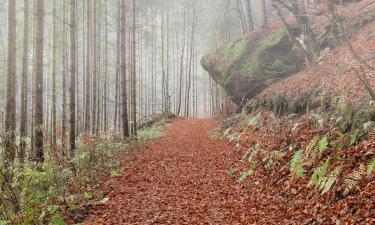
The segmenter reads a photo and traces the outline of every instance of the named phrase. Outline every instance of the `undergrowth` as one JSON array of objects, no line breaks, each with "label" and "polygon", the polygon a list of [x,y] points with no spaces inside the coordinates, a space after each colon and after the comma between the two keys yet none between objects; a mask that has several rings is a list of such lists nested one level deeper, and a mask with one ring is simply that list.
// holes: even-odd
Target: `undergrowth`
[{"label": "undergrowth", "polygon": [[[230,177],[240,173],[239,181],[243,181],[249,177],[256,177],[262,171],[267,171],[268,176],[290,174],[291,184],[305,182],[306,187],[322,195],[330,192],[334,189],[344,196],[357,193],[366,177],[370,178],[374,176],[375,166],[375,158],[368,158],[374,154],[374,134],[364,126],[353,130],[347,130],[342,126],[345,119],[333,114],[316,111],[303,115],[291,115],[283,117],[275,118],[274,114],[266,111],[258,110],[246,116],[234,126],[225,129],[224,135],[231,141],[236,141],[245,151],[241,161],[262,165],[263,170],[255,170],[247,167],[243,173],[236,168],[231,168]],[[289,168],[288,172],[284,173],[284,168]]]},{"label": "undergrowth", "polygon": [[[60,148],[49,148],[47,152],[45,163],[41,164],[26,163],[22,166],[17,162],[6,169],[0,163],[0,225],[7,225],[46,224],[61,225],[66,224],[66,219],[78,212],[85,213],[86,207],[94,202],[102,204],[109,200],[105,193],[100,191],[100,185],[104,177],[117,177],[121,176],[126,172],[125,168],[121,167],[121,157],[125,155],[131,148],[133,144],[137,144],[162,137],[168,122],[164,120],[152,126],[139,131],[136,139],[124,141],[119,137],[117,133],[102,133],[92,137],[87,134],[82,134],[79,138],[75,157],[71,159],[67,159]],[[82,222],[83,218],[81,218],[77,221],[70,221],[76,223]]]}]

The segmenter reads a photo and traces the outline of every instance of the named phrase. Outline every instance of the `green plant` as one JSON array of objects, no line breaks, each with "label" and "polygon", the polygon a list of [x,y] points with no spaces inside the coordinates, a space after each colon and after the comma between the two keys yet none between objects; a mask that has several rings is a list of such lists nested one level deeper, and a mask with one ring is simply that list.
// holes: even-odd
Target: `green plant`
[{"label": "green plant", "polygon": [[329,144],[328,138],[326,136],[322,138],[319,142],[319,153],[323,153],[328,146]]},{"label": "green plant", "polygon": [[254,117],[251,118],[249,122],[249,126],[255,126],[259,123],[261,115],[260,114],[260,113]]},{"label": "green plant", "polygon": [[231,177],[235,176],[236,172],[237,174],[238,169],[231,167],[233,168],[229,168],[227,172],[227,174]]},{"label": "green plant", "polygon": [[137,139],[142,142],[148,141],[160,138],[164,136],[166,124],[165,125],[165,121],[162,121],[150,127],[148,127],[138,131],[137,135]]},{"label": "green plant", "polygon": [[373,158],[372,158],[367,166],[367,175],[371,175],[375,168],[375,157]]},{"label": "green plant", "polygon": [[334,183],[335,183],[342,171],[342,167],[339,166],[332,171],[328,177],[325,177],[321,183],[320,188],[322,192],[322,194],[327,193],[330,189]]},{"label": "green plant", "polygon": [[253,171],[251,170],[244,172],[239,179],[240,182],[242,182],[249,177],[253,175]]},{"label": "green plant", "polygon": [[290,171],[292,175],[292,177],[301,177],[305,176],[305,169],[303,168],[302,161],[302,151],[304,150],[298,150],[300,151],[296,151],[292,158],[290,162]]},{"label": "green plant", "polygon": [[329,164],[330,164],[330,160],[326,160],[326,162],[322,165],[314,170],[314,171],[308,184],[308,186],[315,186],[315,187],[319,186],[322,182],[328,170]]},{"label": "green plant", "polygon": [[353,189],[357,187],[362,178],[366,173],[366,167],[364,164],[360,164],[360,166],[355,170],[346,176],[344,180],[344,185],[345,189],[344,191],[344,195],[346,195]]}]

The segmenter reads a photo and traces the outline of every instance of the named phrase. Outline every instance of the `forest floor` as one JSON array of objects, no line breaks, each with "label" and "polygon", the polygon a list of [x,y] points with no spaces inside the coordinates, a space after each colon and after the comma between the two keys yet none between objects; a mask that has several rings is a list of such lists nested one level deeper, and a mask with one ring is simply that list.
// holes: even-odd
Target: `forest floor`
[{"label": "forest floor", "polygon": [[235,147],[225,139],[221,140],[208,135],[217,125],[211,119],[176,119],[168,129],[164,137],[145,146],[134,154],[131,160],[125,160],[126,171],[123,176],[109,184],[110,193],[109,200],[106,204],[95,207],[85,224],[219,224],[249,224],[259,222],[263,224],[270,223],[287,208],[287,202],[273,202],[281,199],[251,193],[259,193],[260,188],[257,184],[251,186],[234,179],[228,175],[229,167],[241,159],[241,153],[236,154]]}]

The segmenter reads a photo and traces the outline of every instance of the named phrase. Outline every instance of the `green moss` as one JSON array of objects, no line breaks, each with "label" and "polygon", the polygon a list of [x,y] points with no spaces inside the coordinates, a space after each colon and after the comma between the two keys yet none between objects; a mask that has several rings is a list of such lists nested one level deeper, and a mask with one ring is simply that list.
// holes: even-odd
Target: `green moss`
[{"label": "green moss", "polygon": [[[287,38],[287,34],[285,30],[278,32],[268,36],[260,41],[253,53],[251,58],[245,66],[243,71],[246,76],[251,77],[256,74],[259,74],[262,70],[263,74],[265,70],[269,69],[270,64],[266,64],[262,62],[269,60],[268,59],[275,56],[269,55],[273,53],[273,48],[281,48],[281,43]],[[273,64],[283,64],[282,66],[289,72],[292,68],[295,71],[296,66],[286,68],[287,66],[283,60],[276,58],[271,64],[271,68]],[[276,75],[280,73],[273,71],[272,75]],[[284,55],[288,55],[286,51]]]},{"label": "green moss", "polygon": [[251,39],[247,38],[241,38],[235,42],[229,47],[218,49],[215,54],[216,55],[224,57],[225,62],[229,64],[235,61],[240,59],[243,55],[245,55],[249,45],[251,41]]},{"label": "green moss", "polygon": [[285,39],[283,38],[287,38],[287,34],[286,30],[281,30],[283,31],[278,32],[267,37],[260,42],[258,49],[259,51],[263,51],[273,47],[274,46],[278,45]]},{"label": "green moss", "polygon": [[286,61],[281,59],[277,59],[272,63],[271,63],[266,66],[265,73],[268,75],[274,76],[280,74],[284,74],[288,75],[294,73],[298,69],[296,65],[290,65],[285,62]]}]

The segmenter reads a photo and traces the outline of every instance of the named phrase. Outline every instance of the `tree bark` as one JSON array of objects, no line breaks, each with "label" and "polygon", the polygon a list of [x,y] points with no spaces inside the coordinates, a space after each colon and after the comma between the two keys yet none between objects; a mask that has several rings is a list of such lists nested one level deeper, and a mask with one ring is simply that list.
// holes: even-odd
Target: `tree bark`
[{"label": "tree bark", "polygon": [[23,44],[22,68],[21,95],[21,105],[20,134],[19,155],[20,163],[23,164],[24,162],[26,145],[27,129],[27,109],[28,101],[27,97],[28,77],[28,60],[29,48],[28,44],[29,28],[29,0],[24,0],[24,11]]},{"label": "tree bark", "polygon": [[34,25],[35,29],[34,36],[34,72],[33,101],[33,105],[34,141],[34,156],[32,160],[38,163],[42,163],[44,160],[44,156],[43,141],[44,137],[43,130],[44,132],[43,115],[43,66],[44,60],[43,56],[44,42],[44,0],[35,0],[34,11]]},{"label": "tree bark", "polygon": [[76,125],[76,0],[71,0],[70,3],[70,39],[70,59],[71,57],[70,66],[70,121],[69,119],[70,128],[69,137],[70,157],[74,157],[75,151],[75,141],[76,137],[75,133]]},{"label": "tree bark", "polygon": [[51,129],[51,143],[54,148],[56,145],[56,53],[57,45],[56,40],[57,42],[56,23],[56,0],[53,0],[53,37],[52,67],[52,108]]},{"label": "tree bark", "polygon": [[7,61],[7,79],[6,100],[5,123],[5,132],[6,130],[5,139],[5,147],[4,164],[8,165],[9,163],[14,161],[16,150],[15,138],[16,124],[16,60],[16,0],[8,0],[8,38]]},{"label": "tree bark", "polygon": [[137,117],[136,115],[137,111],[137,107],[136,94],[137,90],[136,83],[137,85],[136,70],[136,1],[134,0],[132,5],[133,7],[133,21],[132,19],[133,25],[133,34],[132,43],[133,41],[132,48],[132,56],[133,54],[132,61],[132,88],[132,116],[133,124],[132,122],[133,130],[133,135],[136,136],[137,134]]},{"label": "tree bark", "polygon": [[125,0],[121,0],[121,25],[120,30],[121,36],[120,40],[121,44],[121,80],[122,94],[121,92],[122,98],[122,137],[125,138],[129,137],[128,117],[127,100],[127,86],[126,77],[127,79],[126,72],[126,40],[125,42],[126,34],[126,13]]}]

